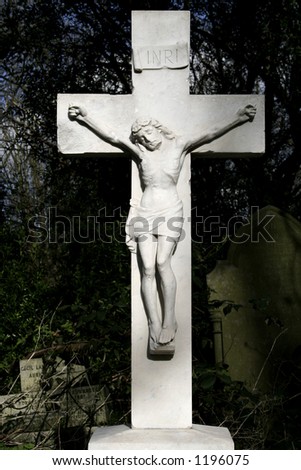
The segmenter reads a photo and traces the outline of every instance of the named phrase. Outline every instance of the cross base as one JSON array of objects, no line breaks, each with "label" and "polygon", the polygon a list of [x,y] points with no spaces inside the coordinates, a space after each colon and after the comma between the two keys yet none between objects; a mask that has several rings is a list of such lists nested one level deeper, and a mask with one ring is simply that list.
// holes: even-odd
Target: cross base
[{"label": "cross base", "polygon": [[194,425],[190,428],[184,429],[134,429],[130,428],[125,425],[118,425],[109,427],[97,428],[90,439],[88,450],[234,450],[234,444],[228,429],[227,428],[201,425]]}]

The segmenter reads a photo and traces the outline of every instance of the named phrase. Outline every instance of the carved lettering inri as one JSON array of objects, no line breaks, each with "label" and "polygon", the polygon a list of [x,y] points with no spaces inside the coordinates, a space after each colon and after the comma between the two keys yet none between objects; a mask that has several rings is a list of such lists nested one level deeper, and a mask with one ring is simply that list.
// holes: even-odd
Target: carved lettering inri
[{"label": "carved lettering inri", "polygon": [[188,48],[187,43],[177,43],[176,45],[160,46],[146,46],[134,50],[133,53],[134,68],[135,72],[140,72],[147,69],[178,68],[182,68],[187,67],[189,63]]},{"label": "carved lettering inri", "polygon": [[173,66],[178,64],[178,49],[173,50],[171,49],[160,49],[158,50],[150,49],[146,51],[147,57],[147,62],[151,67],[152,65],[159,66]]}]

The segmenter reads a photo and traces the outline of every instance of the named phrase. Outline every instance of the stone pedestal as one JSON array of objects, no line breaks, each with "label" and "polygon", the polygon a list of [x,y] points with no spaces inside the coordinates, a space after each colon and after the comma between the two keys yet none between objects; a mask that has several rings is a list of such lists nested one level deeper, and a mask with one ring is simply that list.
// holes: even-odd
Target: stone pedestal
[{"label": "stone pedestal", "polygon": [[118,425],[109,427],[99,428],[95,431],[91,438],[88,449],[91,450],[189,450],[234,450],[234,445],[228,429],[219,427],[198,425],[194,425],[190,428],[186,429],[132,429],[124,425]]}]

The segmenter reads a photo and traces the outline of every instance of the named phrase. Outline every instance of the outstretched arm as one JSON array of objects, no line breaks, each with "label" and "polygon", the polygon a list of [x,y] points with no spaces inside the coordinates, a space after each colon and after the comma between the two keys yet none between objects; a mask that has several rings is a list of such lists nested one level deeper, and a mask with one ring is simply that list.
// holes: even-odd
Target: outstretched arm
[{"label": "outstretched arm", "polygon": [[255,116],[256,112],[256,108],[252,105],[248,104],[245,108],[241,109],[237,112],[235,117],[233,121],[225,125],[216,126],[216,127],[202,135],[198,135],[189,139],[185,146],[184,150],[187,154],[192,151],[201,146],[211,142],[224,135],[233,129],[242,125],[248,122],[252,122]]},{"label": "outstretched arm", "polygon": [[68,116],[71,121],[76,121],[80,124],[85,126],[98,136],[101,139],[110,144],[119,148],[124,151],[129,151],[135,159],[139,156],[139,152],[137,148],[129,140],[128,142],[117,137],[114,131],[108,127],[104,125],[100,125],[91,119],[88,115],[86,109],[80,106],[76,105],[70,105],[68,109]]}]

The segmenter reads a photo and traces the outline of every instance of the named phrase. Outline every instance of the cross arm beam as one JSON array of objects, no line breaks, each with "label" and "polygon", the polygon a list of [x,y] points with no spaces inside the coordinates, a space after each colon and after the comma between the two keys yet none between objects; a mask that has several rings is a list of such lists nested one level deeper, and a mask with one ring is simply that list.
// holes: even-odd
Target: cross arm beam
[{"label": "cross arm beam", "polygon": [[195,156],[215,158],[259,157],[263,155],[265,151],[264,114],[264,96],[260,95],[208,95],[202,96],[194,95],[190,95],[186,106],[189,111],[189,117],[186,110],[187,119],[183,119],[183,134],[187,136],[189,149]]},{"label": "cross arm beam", "polygon": [[84,126],[90,130],[98,137],[104,141],[121,150],[130,153],[134,159],[139,159],[139,153],[137,147],[133,144],[129,138],[125,140],[119,137],[116,133],[114,129],[107,126],[103,123],[99,123],[89,116],[85,108],[80,106],[74,105],[70,105],[68,111],[68,116],[71,121],[75,121]]},{"label": "cross arm beam", "polygon": [[[186,151],[202,157],[217,157],[228,158],[261,156],[265,150],[264,127],[264,97],[259,95],[186,95],[180,100],[169,100],[164,95],[159,102],[146,95],[143,107],[134,95],[82,95],[72,94],[70,95],[58,95],[58,145],[61,153],[75,155],[108,154],[119,154],[123,151],[129,151],[132,155],[137,155],[137,150],[130,140],[131,125],[139,115],[144,114],[146,109],[151,118],[155,118],[179,136],[183,136],[186,146]],[[68,118],[68,107],[73,104],[82,106],[88,111],[89,119],[83,127]],[[256,115],[252,121],[253,116],[249,106],[256,108]]]},{"label": "cross arm beam", "polygon": [[134,120],[134,111],[135,107],[132,95],[78,94],[58,94],[57,118],[58,128],[58,141],[59,151],[64,154],[74,155],[109,154],[119,154],[124,151],[129,152],[135,157],[137,150],[130,140],[131,125]]},{"label": "cross arm beam", "polygon": [[244,108],[239,110],[233,118],[227,122],[223,122],[215,126],[207,131],[202,130],[194,136],[191,136],[187,141],[185,145],[184,150],[187,154],[195,150],[201,146],[210,143],[226,134],[232,130],[248,122],[248,121],[252,122],[256,114],[256,110],[255,106],[248,105]]}]

